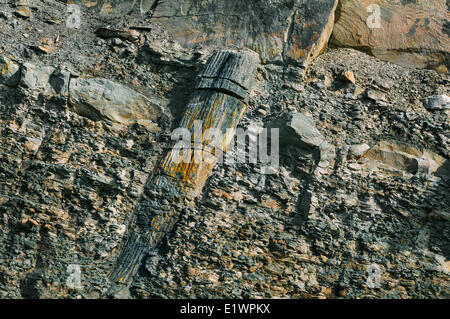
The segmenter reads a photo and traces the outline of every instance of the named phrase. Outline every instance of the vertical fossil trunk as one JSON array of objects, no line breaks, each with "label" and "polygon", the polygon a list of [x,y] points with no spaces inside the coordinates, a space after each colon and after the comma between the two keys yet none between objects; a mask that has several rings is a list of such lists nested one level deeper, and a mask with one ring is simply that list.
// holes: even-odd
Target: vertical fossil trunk
[{"label": "vertical fossil trunk", "polygon": [[179,127],[190,136],[187,147],[181,147],[179,142],[175,143],[154,169],[153,175],[149,180],[145,191],[146,199],[142,201],[135,212],[128,231],[128,238],[110,275],[111,281],[117,283],[130,284],[143,258],[150,250],[156,246],[164,234],[170,231],[180,215],[188,200],[200,194],[209,175],[234,136],[229,134],[229,129],[235,130],[246,109],[249,94],[259,61],[258,54],[250,50],[240,51],[221,50],[215,52],[198,78],[196,89],[187,107]]}]

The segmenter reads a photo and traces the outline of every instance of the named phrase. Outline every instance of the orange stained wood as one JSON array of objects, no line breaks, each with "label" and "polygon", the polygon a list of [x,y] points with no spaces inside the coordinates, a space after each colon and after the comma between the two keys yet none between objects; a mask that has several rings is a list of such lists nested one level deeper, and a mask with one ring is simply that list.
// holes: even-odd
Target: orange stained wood
[{"label": "orange stained wood", "polygon": [[[216,118],[215,116],[215,112],[217,109],[218,104],[219,100],[219,95],[217,95],[215,100],[211,108],[208,109],[209,112],[208,113],[206,117],[204,126],[203,127],[203,131],[211,127],[214,122]],[[225,96],[224,94],[221,103],[221,105],[223,105],[225,100]]]},{"label": "orange stained wood", "polygon": [[[160,165],[161,173],[181,181],[187,185],[194,186],[194,188],[202,187],[208,176],[213,166],[217,163],[218,159],[214,148],[220,149],[223,153],[227,148],[229,141],[224,131],[218,138],[212,141],[208,139],[213,135],[207,135],[206,131],[211,128],[221,129],[233,128],[245,112],[246,106],[244,103],[239,103],[239,108],[235,108],[232,114],[227,116],[226,112],[222,113],[220,118],[217,118],[217,114],[219,114],[227,99],[227,95],[222,94],[218,94],[214,99],[210,107],[203,106],[201,111],[199,111],[200,105],[197,104],[195,109],[189,113],[185,115],[185,122],[188,122],[188,127],[192,128],[195,119],[201,120],[205,119],[202,128],[201,143],[202,149],[194,149],[200,145],[192,144],[188,154],[179,154],[183,157],[186,156],[187,160],[180,163],[173,162],[173,150],[169,151],[163,160]],[[195,161],[196,152],[200,152],[200,161]],[[212,146],[208,145],[209,142],[215,142]],[[224,126],[226,119],[228,123]]]}]

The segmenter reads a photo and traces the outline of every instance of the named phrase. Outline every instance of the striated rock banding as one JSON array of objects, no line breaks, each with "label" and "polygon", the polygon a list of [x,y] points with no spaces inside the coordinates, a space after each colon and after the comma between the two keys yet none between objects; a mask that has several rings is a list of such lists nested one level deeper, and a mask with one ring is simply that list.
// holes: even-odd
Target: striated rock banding
[{"label": "striated rock banding", "polygon": [[379,59],[414,68],[430,68],[442,72],[448,72],[450,67],[450,40],[449,23],[450,17],[449,2],[445,0],[439,0],[429,1],[425,0],[409,1],[377,0],[341,0],[338,9],[338,19],[333,31],[332,42],[340,46],[362,48],[369,51]]}]

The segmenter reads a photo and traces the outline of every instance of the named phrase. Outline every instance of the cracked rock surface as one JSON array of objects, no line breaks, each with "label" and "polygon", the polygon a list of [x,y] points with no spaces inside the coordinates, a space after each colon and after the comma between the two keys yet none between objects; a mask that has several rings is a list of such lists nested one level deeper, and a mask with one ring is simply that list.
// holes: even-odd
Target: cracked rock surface
[{"label": "cracked rock surface", "polygon": [[[330,47],[306,64],[283,46],[285,35],[292,35],[290,45],[306,34],[288,26],[307,8],[304,1],[247,1],[224,2],[232,10],[252,13],[247,30],[240,24],[235,27],[245,33],[232,33],[233,27],[219,32],[226,20],[218,1],[174,1],[167,5],[144,2],[148,9],[143,16],[136,7],[119,6],[112,12],[81,6],[80,28],[67,27],[67,3],[51,0],[29,0],[18,6],[15,1],[0,0],[0,298],[405,298],[449,298],[450,244],[450,116],[448,102],[450,80],[447,73],[390,63],[351,48]],[[261,59],[240,128],[253,132],[276,126],[280,128],[280,166],[270,174],[261,174],[262,163],[218,163],[198,197],[180,199],[178,219],[172,231],[143,259],[130,288],[111,292],[109,275],[126,239],[132,211],[146,198],[153,169],[172,144],[170,134],[179,124],[196,84],[196,80],[214,49],[225,45],[228,32],[231,47],[243,42],[257,50]],[[213,17],[216,22],[210,26],[214,41],[192,42]],[[380,288],[369,288],[370,268],[380,269]],[[187,23],[198,26],[182,40],[175,31]],[[206,8],[217,15],[188,18],[177,13],[200,12]],[[270,43],[265,32],[278,22],[280,35]],[[317,30],[327,30],[327,19],[319,18]],[[79,269],[80,285],[74,285],[73,274]],[[175,205],[162,196],[160,206]],[[267,24],[253,25],[264,17],[270,18]],[[321,12],[331,18],[327,7]]]}]

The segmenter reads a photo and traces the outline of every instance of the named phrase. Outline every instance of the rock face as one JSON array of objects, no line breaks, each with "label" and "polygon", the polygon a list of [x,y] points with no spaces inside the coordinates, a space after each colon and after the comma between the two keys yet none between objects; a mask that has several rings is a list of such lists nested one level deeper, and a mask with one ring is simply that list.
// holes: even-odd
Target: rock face
[{"label": "rock face", "polygon": [[380,0],[341,0],[338,9],[338,18],[333,33],[332,42],[340,46],[359,48],[370,51],[374,56],[383,60],[414,68],[429,68],[444,72],[448,72],[450,68],[450,31],[449,27],[450,15],[449,1],[444,0],[426,1],[428,0],[406,1]]},{"label": "rock face", "polygon": [[75,78],[70,81],[70,98],[69,102],[74,112],[94,120],[99,120],[106,119],[115,122],[127,125],[135,123],[138,123],[152,129],[157,129],[156,121],[160,115],[161,110],[159,106],[151,101],[143,95],[127,87],[106,79],[97,78],[91,79],[87,79]]},{"label": "rock face", "polygon": [[315,126],[311,117],[305,114],[294,112],[289,112],[272,121],[269,125],[270,128],[279,128],[279,134],[280,152],[283,154],[288,154],[296,156],[300,155],[310,159],[316,162],[317,166],[314,173],[320,175],[328,173],[326,169],[330,167],[334,162],[336,154],[336,150],[334,146],[328,142]]},{"label": "rock face", "polygon": [[334,13],[338,0],[316,0],[312,1],[296,0],[278,0],[274,1],[256,0],[247,1],[235,0],[224,1],[220,0],[207,1],[195,0],[176,0],[174,1],[161,1],[153,13],[152,18],[166,25],[166,31],[184,46],[192,47],[199,44],[211,46],[234,47],[247,47],[259,53],[263,63],[285,61],[306,67],[310,61],[326,48],[334,23]]},{"label": "rock face", "polygon": [[139,32],[135,30],[130,30],[126,29],[122,30],[118,30],[106,28],[98,28],[97,33],[100,37],[105,38],[118,38],[123,40],[127,40],[133,42],[137,41],[139,38]]}]

